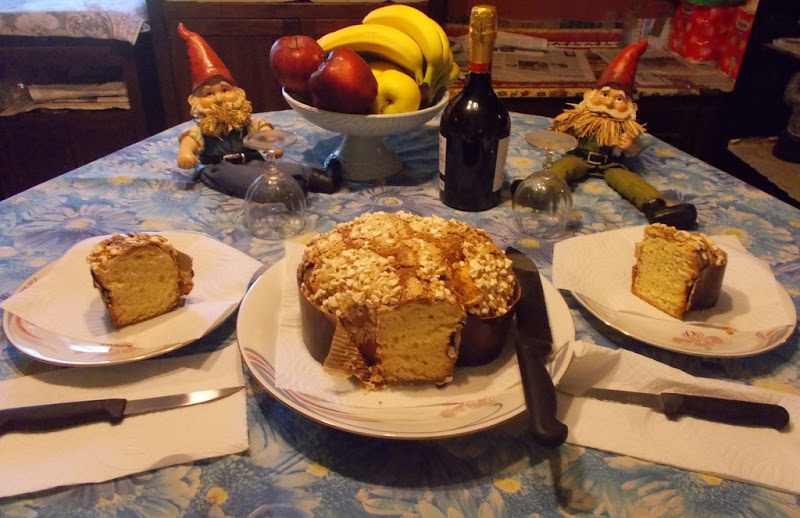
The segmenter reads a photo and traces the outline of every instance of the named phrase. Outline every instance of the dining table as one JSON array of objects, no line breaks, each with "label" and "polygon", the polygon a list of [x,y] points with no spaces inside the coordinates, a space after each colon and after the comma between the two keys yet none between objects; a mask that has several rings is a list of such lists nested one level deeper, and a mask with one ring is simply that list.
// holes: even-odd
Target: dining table
[{"label": "dining table", "polygon": [[[170,516],[247,517],[353,517],[357,516],[438,517],[652,516],[711,517],[800,516],[800,496],[791,492],[573,443],[548,448],[533,439],[522,413],[455,433],[399,437],[368,433],[316,419],[263,382],[265,373],[255,371],[253,356],[244,364],[248,447],[241,452],[186,461],[99,482],[53,487],[0,499],[0,517],[91,516],[136,517]],[[10,298],[26,281],[84,239],[131,231],[201,233],[258,261],[268,270],[283,260],[286,243],[252,237],[245,228],[242,199],[211,189],[199,180],[195,171],[177,167],[178,135],[194,123],[187,121],[0,202],[0,299]],[[485,230],[502,250],[511,245],[531,258],[544,278],[552,279],[554,250],[560,241],[648,224],[643,214],[600,179],[590,178],[572,185],[573,210],[565,236],[544,239],[521,231],[514,218],[509,185],[541,168],[545,153],[525,142],[527,132],[548,128],[550,118],[513,112],[502,202],[490,210],[466,213],[444,205],[438,197],[438,116],[410,132],[386,137],[386,143],[403,161],[403,170],[384,179],[360,183],[347,181],[333,194],[308,192],[305,234],[322,233],[368,212],[401,212],[459,220]],[[643,148],[628,164],[673,203],[691,203],[698,209],[698,231],[708,236],[734,236],[748,252],[768,266],[796,309],[800,301],[800,210],[650,135],[646,135]],[[576,339],[612,351],[626,351],[691,375],[800,396],[800,336],[794,326],[768,349],[740,355],[688,354],[642,340],[596,316],[568,290],[560,290]],[[298,137],[277,162],[319,169],[343,137],[314,125],[291,110],[253,114]],[[0,382],[44,375],[63,369],[87,369],[101,373],[106,366],[74,367],[55,364],[31,356],[12,343],[5,328],[0,341]],[[136,363],[239,347],[241,318],[235,311],[212,332],[178,349]],[[444,409],[441,414],[459,412],[463,406]],[[275,311],[275,305],[265,304],[263,311]],[[263,326],[275,322],[264,314]]]}]

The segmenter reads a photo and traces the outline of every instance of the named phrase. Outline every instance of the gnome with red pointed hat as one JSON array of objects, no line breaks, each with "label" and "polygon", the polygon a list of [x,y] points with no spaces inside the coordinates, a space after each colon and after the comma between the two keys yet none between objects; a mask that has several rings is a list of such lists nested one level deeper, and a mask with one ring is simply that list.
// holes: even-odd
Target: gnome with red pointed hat
[{"label": "gnome with red pointed hat", "polygon": [[647,47],[647,39],[622,50],[608,65],[596,82],[593,89],[585,93],[583,101],[555,117],[550,129],[570,134],[578,140],[577,148],[556,161],[551,169],[568,182],[578,181],[587,176],[603,177],[610,186],[644,213],[650,223],[660,222],[682,229],[690,229],[696,226],[696,208],[688,203],[668,204],[659,191],[623,164],[624,155],[635,155],[640,150],[640,137],[645,131],[644,126],[636,121],[637,106],[632,97],[635,74],[639,59]]},{"label": "gnome with red pointed hat", "polygon": [[[232,75],[219,57],[201,36],[186,29],[181,22],[178,26],[178,33],[185,40],[192,78],[192,91],[188,98],[191,116],[197,120],[196,125],[182,132],[179,136],[180,147],[177,162],[179,167],[188,169],[200,164],[204,166],[200,171],[200,179],[210,187],[242,198],[251,181],[260,174],[261,165],[253,167],[263,161],[263,157],[258,151],[246,147],[243,142],[245,136],[259,130],[272,128],[271,124],[263,119],[251,117],[252,107],[243,89],[238,86]],[[243,169],[252,161],[258,161]]]}]

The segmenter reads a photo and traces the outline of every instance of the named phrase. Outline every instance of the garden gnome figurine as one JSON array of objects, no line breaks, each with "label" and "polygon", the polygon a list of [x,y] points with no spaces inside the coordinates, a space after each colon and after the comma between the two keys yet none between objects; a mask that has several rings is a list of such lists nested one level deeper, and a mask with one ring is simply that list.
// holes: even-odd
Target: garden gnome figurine
[{"label": "garden gnome figurine", "polygon": [[182,132],[179,136],[180,145],[177,161],[179,167],[189,169],[199,164],[203,166],[200,171],[200,179],[212,188],[237,197],[244,197],[247,188],[263,169],[263,157],[259,151],[246,147],[243,142],[244,136],[262,129],[269,129],[273,127],[267,120],[251,117],[252,106],[246,97],[245,91],[239,87],[230,72],[218,56],[201,36],[188,30],[179,22],[178,33],[185,40],[192,79],[192,91],[188,98],[192,117],[197,121],[196,125]]},{"label": "garden gnome figurine", "polygon": [[592,90],[585,92],[583,101],[557,116],[550,129],[570,134],[578,140],[577,148],[556,161],[551,169],[569,183],[580,180],[587,176],[602,177],[613,189],[643,212],[650,223],[661,222],[683,230],[696,227],[697,212],[693,204],[668,204],[657,190],[637,174],[628,169],[623,163],[624,156],[636,155],[640,148],[640,137],[645,131],[644,126],[636,121],[636,105],[632,98],[635,74],[639,59],[647,47],[647,39],[622,50],[608,65],[596,82]]}]

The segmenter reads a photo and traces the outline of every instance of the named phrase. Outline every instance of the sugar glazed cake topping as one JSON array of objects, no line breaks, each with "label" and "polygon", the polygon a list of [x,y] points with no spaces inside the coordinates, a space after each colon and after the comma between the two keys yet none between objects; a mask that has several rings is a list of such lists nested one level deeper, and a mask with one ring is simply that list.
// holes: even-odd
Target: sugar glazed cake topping
[{"label": "sugar glazed cake topping", "polygon": [[632,290],[633,294],[675,318],[682,319],[686,311],[714,307],[719,297],[724,273],[727,262],[727,254],[706,236],[700,233],[684,231],[664,224],[656,223],[645,227],[643,242],[637,243],[635,252],[636,260],[632,272]]},{"label": "sugar glazed cake topping", "polygon": [[194,285],[193,280],[192,257],[175,249],[162,235],[132,232],[124,234],[115,233],[109,238],[94,245],[87,259],[95,286],[99,291],[115,326],[121,327],[142,321],[175,309],[183,304],[183,296],[190,294]]},{"label": "sugar glazed cake topping", "polygon": [[[461,328],[467,314],[482,318],[496,317],[508,313],[516,285],[511,262],[484,231],[454,220],[445,220],[437,216],[421,217],[402,212],[391,214],[379,212],[362,215],[351,222],[338,225],[329,233],[317,236],[308,244],[298,271],[298,280],[302,293],[315,305],[339,319],[364,357],[361,380],[370,379],[377,385],[401,381],[449,381],[457,355]],[[428,369],[436,357],[448,356],[434,373]]]}]

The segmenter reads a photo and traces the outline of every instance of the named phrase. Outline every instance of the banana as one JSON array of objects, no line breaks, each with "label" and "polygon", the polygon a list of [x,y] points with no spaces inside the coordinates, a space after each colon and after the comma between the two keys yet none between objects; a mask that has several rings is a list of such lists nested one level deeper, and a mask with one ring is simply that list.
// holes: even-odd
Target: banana
[{"label": "banana", "polygon": [[403,4],[392,4],[371,10],[362,20],[362,24],[371,25],[381,25],[395,28],[408,35],[418,44],[425,59],[425,72],[422,82],[432,86],[437,77],[442,72],[444,49],[439,35],[434,26],[438,24],[421,11],[413,7]]},{"label": "banana", "polygon": [[451,68],[448,74],[447,80],[445,82],[444,86],[448,86],[458,79],[460,74],[461,70],[458,64],[454,60],[451,64]]},{"label": "banana", "polygon": [[431,91],[431,99],[435,98],[439,90],[443,88],[446,88],[450,85],[457,79],[460,74],[460,68],[458,64],[454,61],[452,61],[450,70],[442,76]]},{"label": "banana", "polygon": [[373,24],[356,24],[332,32],[320,37],[317,41],[325,52],[341,47],[347,48],[355,52],[364,52],[377,55],[384,59],[391,61],[408,70],[418,83],[422,84],[424,73],[424,59],[421,49],[415,40],[403,32],[393,27]]},{"label": "banana", "polygon": [[[443,29],[438,23],[434,22],[433,24],[440,39],[443,50],[443,61],[441,69],[434,80],[433,87],[431,90],[431,98],[435,97],[438,89],[442,87],[447,80],[453,69],[454,58],[448,37]],[[451,80],[446,84],[449,84],[453,81]]]}]

